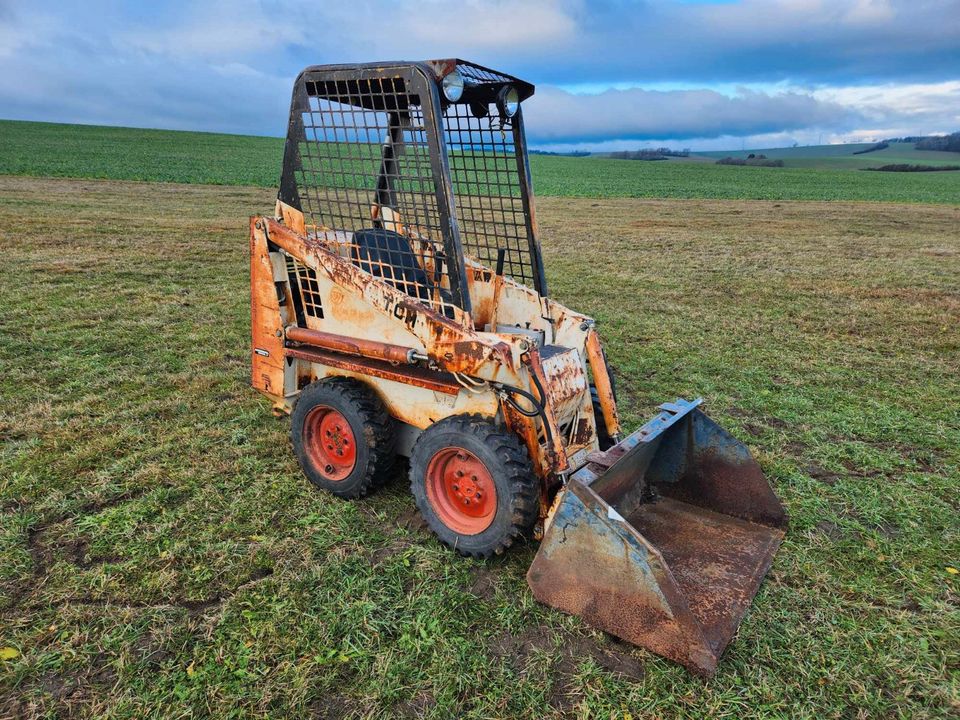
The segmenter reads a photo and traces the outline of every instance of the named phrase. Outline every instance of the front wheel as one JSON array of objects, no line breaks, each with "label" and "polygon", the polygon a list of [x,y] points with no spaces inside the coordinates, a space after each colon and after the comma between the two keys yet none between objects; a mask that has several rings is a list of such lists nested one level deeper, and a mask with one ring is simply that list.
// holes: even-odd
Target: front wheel
[{"label": "front wheel", "polygon": [[538,482],[527,452],[516,435],[479,416],[455,416],[441,421],[425,430],[414,447],[410,460],[411,491],[420,512],[431,529],[443,543],[464,555],[484,558],[504,551],[519,537],[528,534],[537,518]]}]

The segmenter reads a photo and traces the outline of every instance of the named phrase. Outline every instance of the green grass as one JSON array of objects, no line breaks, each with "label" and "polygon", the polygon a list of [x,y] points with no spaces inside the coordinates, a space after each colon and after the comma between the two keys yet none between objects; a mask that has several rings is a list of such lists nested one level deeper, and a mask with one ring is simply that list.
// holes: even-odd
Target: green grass
[{"label": "green grass", "polygon": [[[900,162],[921,162],[903,155],[880,157],[883,152],[860,156],[790,160],[790,164],[811,163],[812,167],[763,168],[719,166],[701,159],[688,162],[643,162],[592,157],[578,158],[533,155],[530,159],[535,189],[538,195],[576,197],[693,198],[786,200],[854,200],[960,204],[960,172],[930,173],[878,173],[850,172],[856,168]],[[0,174],[139,180],[277,187],[284,141],[276,138],[54,124],[0,121]],[[936,156],[953,154],[913,152],[933,163],[944,162]]]},{"label": "green grass", "polygon": [[349,503],[314,491],[300,475],[287,440],[288,427],[249,386],[247,215],[272,209],[273,189],[0,177],[0,246],[9,268],[0,290],[0,642],[18,655],[0,662],[0,717],[690,718],[952,718],[960,712],[960,577],[946,570],[960,565],[957,513],[960,484],[960,210],[953,206],[544,198],[539,207],[548,279],[557,298],[599,318],[631,428],[667,398],[704,395],[711,415],[748,443],[792,516],[787,539],[714,680],[705,683],[665,660],[619,643],[533,601],[523,578],[534,544],[487,563],[457,558],[410,522],[412,505],[402,478],[366,499]]},{"label": "green grass", "polygon": [[[589,157],[584,158],[546,157],[548,161],[538,166],[531,164],[537,194],[550,196],[709,199],[814,200],[906,202],[960,204],[960,172],[928,173],[863,173],[844,170],[723,166],[696,162],[650,162]],[[904,175],[924,175],[926,179],[916,182]]]}]

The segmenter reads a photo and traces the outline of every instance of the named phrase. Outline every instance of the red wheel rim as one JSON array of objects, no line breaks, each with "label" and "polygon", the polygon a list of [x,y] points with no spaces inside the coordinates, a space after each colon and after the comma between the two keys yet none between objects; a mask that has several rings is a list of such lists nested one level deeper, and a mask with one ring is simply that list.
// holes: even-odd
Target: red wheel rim
[{"label": "red wheel rim", "polygon": [[350,475],[356,465],[356,445],[354,433],[346,419],[340,412],[331,407],[319,405],[310,410],[304,421],[303,436],[303,446],[312,465],[327,479],[333,481],[342,481]]},{"label": "red wheel rim", "polygon": [[427,498],[440,520],[448,527],[459,534],[473,535],[483,532],[492,524],[497,508],[497,493],[493,477],[482,462],[472,453],[460,447],[450,447],[439,451],[432,457],[427,467],[426,480]]}]

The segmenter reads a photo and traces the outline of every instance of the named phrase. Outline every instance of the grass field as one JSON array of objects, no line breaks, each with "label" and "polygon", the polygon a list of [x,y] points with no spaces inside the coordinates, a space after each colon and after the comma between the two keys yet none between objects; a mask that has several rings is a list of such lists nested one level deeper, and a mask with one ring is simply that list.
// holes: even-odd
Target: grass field
[{"label": "grass field", "polygon": [[0,289],[0,675],[0,717],[245,717],[948,718],[960,714],[960,593],[958,519],[960,479],[960,208],[948,205],[543,198],[539,204],[548,279],[557,298],[600,319],[631,428],[667,398],[705,395],[711,414],[749,444],[791,513],[791,528],[772,570],[713,681],[705,682],[664,660],[617,642],[533,601],[523,579],[534,545],[487,563],[454,557],[420,529],[402,479],[362,502],[345,502],[314,492],[300,476],[287,441],[288,424],[248,387],[249,343],[246,216],[272,208],[273,189],[0,177],[0,245],[9,267]]},{"label": "grass field", "polygon": [[766,155],[770,159],[782,159],[788,168],[819,169],[823,170],[836,169],[854,170],[881,166],[889,164],[956,165],[960,159],[960,154],[954,152],[917,150],[914,143],[891,143],[887,148],[862,154],[854,154],[873,146],[872,142],[871,143],[849,144],[728,151],[697,153],[701,157],[715,159],[726,157],[745,157],[750,153]]},{"label": "grass field", "polygon": [[[864,173],[850,170],[892,163],[947,163],[937,156],[952,156],[957,154],[913,151],[911,155],[885,155],[885,151],[854,157],[849,146],[822,146],[820,157],[813,157],[811,148],[785,149],[783,153],[805,149],[784,168],[719,166],[700,157],[691,161],[647,162],[590,157],[581,158],[534,155],[530,159],[536,193],[549,196],[598,197],[879,201],[960,204],[960,172],[926,173]],[[0,174],[140,180],[277,187],[283,141],[277,138],[0,121]]]}]

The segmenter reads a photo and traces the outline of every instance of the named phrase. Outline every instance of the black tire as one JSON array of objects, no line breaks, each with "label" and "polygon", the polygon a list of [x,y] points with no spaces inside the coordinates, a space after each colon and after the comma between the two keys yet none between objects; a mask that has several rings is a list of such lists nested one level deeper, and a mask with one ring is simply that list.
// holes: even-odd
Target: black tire
[{"label": "black tire", "polygon": [[[335,377],[312,383],[301,391],[292,415],[291,440],[295,454],[306,478],[314,485],[339,497],[351,499],[361,497],[390,478],[395,462],[395,430],[393,421],[379,397],[368,386],[354,379]],[[337,469],[330,465],[321,466],[316,448],[315,423],[311,418],[314,411],[320,412],[329,409],[335,410],[345,419],[352,434],[355,460],[352,469],[339,467],[341,477],[334,479]]]},{"label": "black tire", "polygon": [[[615,444],[613,439],[607,431],[599,396],[596,386],[591,381],[590,388],[591,396],[599,446],[599,450],[604,451],[610,449]],[[617,399],[616,384],[612,368],[607,359],[605,351],[603,353],[604,362],[610,382],[615,402]]]},{"label": "black tire", "polygon": [[[466,415],[447,418],[427,428],[417,440],[410,458],[411,491],[418,509],[430,528],[445,545],[466,556],[485,558],[502,553],[518,539],[528,534],[538,518],[539,484],[527,451],[516,435],[480,416]],[[495,513],[488,527],[474,534],[464,534],[447,525],[430,500],[428,488],[428,469],[433,459],[455,448],[465,449],[484,465],[496,489]]]}]

